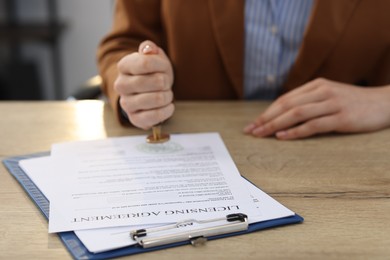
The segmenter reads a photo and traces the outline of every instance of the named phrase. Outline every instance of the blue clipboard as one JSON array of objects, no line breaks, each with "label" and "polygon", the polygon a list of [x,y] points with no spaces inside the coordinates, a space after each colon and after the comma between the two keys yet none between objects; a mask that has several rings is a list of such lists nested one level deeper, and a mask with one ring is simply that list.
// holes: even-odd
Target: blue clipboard
[{"label": "blue clipboard", "polygon": [[[62,233],[57,233],[64,244],[74,259],[103,259],[112,258],[129,255],[148,252],[163,249],[184,245],[190,244],[190,241],[180,242],[149,248],[144,248],[138,245],[134,245],[122,248],[99,253],[90,253],[79,239],[74,232],[60,232]],[[50,155],[48,152],[11,157],[3,159],[3,163],[8,170],[20,184],[37,206],[48,221],[49,215],[49,201],[26,174],[19,166],[19,161],[25,159]],[[288,217],[250,224],[247,230],[238,232],[207,237],[208,240],[212,240],[236,235],[240,235],[252,232],[274,227],[304,222],[302,216],[296,215]]]}]

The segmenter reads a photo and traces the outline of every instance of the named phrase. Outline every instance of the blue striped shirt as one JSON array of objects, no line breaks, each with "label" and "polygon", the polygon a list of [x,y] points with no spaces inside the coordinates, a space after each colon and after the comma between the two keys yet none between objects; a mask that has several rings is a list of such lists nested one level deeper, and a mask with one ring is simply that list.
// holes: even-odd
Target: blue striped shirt
[{"label": "blue striped shirt", "polygon": [[292,66],[295,61],[312,8],[313,0],[245,0],[245,36],[244,77],[244,99],[260,99],[267,100],[276,98],[280,92],[281,88],[285,81]]}]

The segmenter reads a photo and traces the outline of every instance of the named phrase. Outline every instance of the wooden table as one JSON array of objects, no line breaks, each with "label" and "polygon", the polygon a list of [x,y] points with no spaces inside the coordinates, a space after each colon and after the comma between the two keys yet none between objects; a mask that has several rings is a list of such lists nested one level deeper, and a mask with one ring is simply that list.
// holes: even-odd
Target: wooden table
[{"label": "wooden table", "polygon": [[[164,125],[164,130],[172,133],[219,132],[242,175],[246,177],[279,201],[305,218],[305,223],[271,229],[242,236],[237,236],[210,242],[202,247],[185,246],[132,256],[131,259],[261,259],[390,259],[390,129],[374,133],[353,135],[330,135],[296,141],[279,141],[273,138],[258,139],[242,134],[242,127],[266,107],[267,103],[251,102],[177,102],[175,116]],[[109,107],[101,101],[82,101],[78,102],[0,102],[1,125],[0,130],[0,159],[11,156],[48,151],[53,143],[74,140],[84,140],[117,136],[147,134],[142,130],[120,127]],[[46,220],[16,181],[1,164],[0,169],[0,259],[70,259],[69,254],[56,235],[48,235]]]}]

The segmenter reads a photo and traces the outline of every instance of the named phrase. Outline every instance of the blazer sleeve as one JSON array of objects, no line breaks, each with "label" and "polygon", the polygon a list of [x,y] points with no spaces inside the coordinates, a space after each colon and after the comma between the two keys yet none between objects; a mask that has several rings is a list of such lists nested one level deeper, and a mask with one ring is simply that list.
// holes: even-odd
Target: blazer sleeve
[{"label": "blazer sleeve", "polygon": [[160,0],[117,0],[115,6],[113,24],[112,29],[99,45],[97,54],[99,73],[103,80],[102,90],[108,98],[110,103],[119,119],[122,124],[128,124],[128,120],[124,118],[119,105],[119,96],[114,91],[113,86],[118,74],[117,68],[117,64],[120,59],[128,54],[138,51],[138,47],[141,42],[145,40],[151,40],[162,47],[162,29],[160,13]]}]

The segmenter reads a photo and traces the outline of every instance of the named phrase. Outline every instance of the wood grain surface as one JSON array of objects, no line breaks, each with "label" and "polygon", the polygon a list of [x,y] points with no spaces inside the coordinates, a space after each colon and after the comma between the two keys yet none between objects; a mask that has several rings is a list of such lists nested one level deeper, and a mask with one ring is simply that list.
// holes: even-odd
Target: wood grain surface
[{"label": "wood grain surface", "polygon": [[[256,138],[242,134],[242,128],[267,107],[268,103],[254,102],[177,102],[175,116],[163,124],[163,132],[176,133],[219,132],[241,174],[279,201],[305,218],[304,224],[280,227],[249,234],[212,241],[201,247],[185,246],[132,256],[131,259],[157,259],[161,260],[184,259],[380,259],[390,259],[390,129],[374,133],[347,135],[333,134],[295,141],[279,141],[273,138]],[[128,135],[146,135],[150,132],[120,126],[108,105],[100,101],[59,102],[0,102],[0,158],[51,150],[52,143],[76,140],[85,140]],[[70,259],[71,257],[56,235],[49,235],[46,221],[29,197],[2,164],[0,170],[0,259]]]}]

